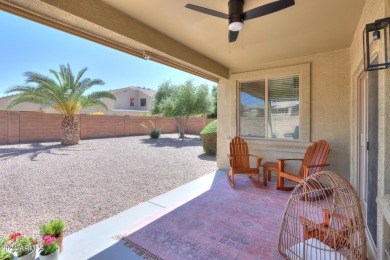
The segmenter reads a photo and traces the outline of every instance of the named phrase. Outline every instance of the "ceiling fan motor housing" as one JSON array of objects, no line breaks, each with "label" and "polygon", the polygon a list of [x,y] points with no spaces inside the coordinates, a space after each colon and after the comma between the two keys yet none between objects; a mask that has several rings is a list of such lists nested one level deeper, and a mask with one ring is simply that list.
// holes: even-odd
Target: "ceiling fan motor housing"
[{"label": "ceiling fan motor housing", "polygon": [[228,4],[229,6],[229,24],[236,22],[242,23],[243,21],[242,17],[244,2],[244,0],[230,0]]}]

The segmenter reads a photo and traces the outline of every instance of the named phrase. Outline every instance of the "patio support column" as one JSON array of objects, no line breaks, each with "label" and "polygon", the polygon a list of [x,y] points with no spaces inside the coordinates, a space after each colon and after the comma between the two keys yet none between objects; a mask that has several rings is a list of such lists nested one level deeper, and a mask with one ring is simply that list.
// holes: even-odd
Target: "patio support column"
[{"label": "patio support column", "polygon": [[225,120],[218,120],[217,135],[218,136],[217,143],[217,167],[221,169],[227,169],[230,167],[226,155],[229,154],[229,143],[236,134],[236,123],[235,118],[236,114],[232,112],[237,110],[231,108],[236,106],[235,93],[235,89],[230,86],[230,80],[220,80],[217,89],[217,94],[218,98],[217,103],[217,113],[219,118]]}]

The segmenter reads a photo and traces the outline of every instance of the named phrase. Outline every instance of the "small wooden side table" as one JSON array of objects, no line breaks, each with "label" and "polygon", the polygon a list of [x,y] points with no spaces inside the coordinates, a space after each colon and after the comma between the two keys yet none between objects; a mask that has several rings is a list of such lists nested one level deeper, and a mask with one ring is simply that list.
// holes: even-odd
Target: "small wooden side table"
[{"label": "small wooden side table", "polygon": [[278,178],[278,169],[279,171],[278,163],[276,162],[266,162],[262,164],[263,170],[263,185],[266,186],[267,186],[267,180],[270,181],[271,179],[271,172],[274,171],[275,171],[276,175],[276,178]]}]

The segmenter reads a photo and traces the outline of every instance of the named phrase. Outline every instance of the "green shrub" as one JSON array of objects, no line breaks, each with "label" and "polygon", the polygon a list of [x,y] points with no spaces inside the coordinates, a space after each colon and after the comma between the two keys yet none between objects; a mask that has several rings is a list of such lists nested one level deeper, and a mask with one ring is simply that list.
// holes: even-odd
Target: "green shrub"
[{"label": "green shrub", "polygon": [[146,129],[148,130],[147,133],[150,137],[154,139],[158,139],[161,134],[162,130],[160,128],[156,128],[155,123],[154,123],[150,120],[149,119],[150,127],[147,126],[144,122],[141,124],[140,125]]},{"label": "green shrub", "polygon": [[155,128],[152,129],[148,132],[151,138],[156,139],[158,139],[161,134],[161,129]]},{"label": "green shrub", "polygon": [[12,253],[4,251],[5,250],[0,249],[0,260],[12,260],[14,259],[14,255]]},{"label": "green shrub", "polygon": [[64,230],[65,222],[66,221],[60,220],[53,220],[49,222],[49,223],[41,225],[39,228],[41,237],[42,236],[49,235],[51,236],[58,237],[63,230]]},{"label": "green shrub", "polygon": [[217,120],[215,120],[210,123],[200,132],[202,139],[203,144],[203,148],[206,153],[211,155],[215,155],[217,150]]}]

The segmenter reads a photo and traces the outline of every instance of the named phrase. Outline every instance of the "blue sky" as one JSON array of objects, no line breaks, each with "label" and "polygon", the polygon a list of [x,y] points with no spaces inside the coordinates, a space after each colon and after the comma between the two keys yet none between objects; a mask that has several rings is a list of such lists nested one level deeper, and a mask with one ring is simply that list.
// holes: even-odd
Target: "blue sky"
[{"label": "blue sky", "polygon": [[97,87],[93,90],[105,90],[121,88],[128,86],[138,86],[157,89],[158,85],[167,80],[179,85],[189,79],[193,79],[196,85],[206,84],[211,88],[215,83],[182,71],[151,61],[147,61],[109,48],[28,20],[0,11],[0,96],[5,96],[4,90],[16,85],[23,85],[25,80],[23,73],[27,71],[31,71],[49,75],[49,69],[58,70],[60,64],[69,64],[75,74],[84,67],[88,67],[88,71],[84,75],[85,77],[102,79],[106,85]]}]

